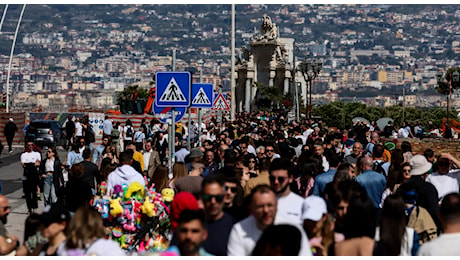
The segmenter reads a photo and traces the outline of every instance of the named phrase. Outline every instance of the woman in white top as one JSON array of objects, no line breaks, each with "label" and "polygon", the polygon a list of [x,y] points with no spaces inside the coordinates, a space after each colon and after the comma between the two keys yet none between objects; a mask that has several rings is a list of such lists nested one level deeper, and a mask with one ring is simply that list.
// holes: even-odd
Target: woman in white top
[{"label": "woman in white top", "polygon": [[40,170],[41,176],[43,183],[43,188],[44,202],[45,206],[57,202],[57,195],[60,194],[60,190],[64,183],[64,178],[62,172],[62,164],[59,158],[59,155],[55,147],[47,148],[47,158],[42,161],[40,166]]},{"label": "woman in white top", "polygon": [[112,240],[105,239],[103,220],[99,212],[88,205],[86,205],[81,207],[76,211],[69,224],[66,232],[67,236],[67,239],[64,246],[59,248],[57,254],[60,256],[80,256],[84,255],[89,256],[125,256],[124,251],[120,248],[119,244]]}]

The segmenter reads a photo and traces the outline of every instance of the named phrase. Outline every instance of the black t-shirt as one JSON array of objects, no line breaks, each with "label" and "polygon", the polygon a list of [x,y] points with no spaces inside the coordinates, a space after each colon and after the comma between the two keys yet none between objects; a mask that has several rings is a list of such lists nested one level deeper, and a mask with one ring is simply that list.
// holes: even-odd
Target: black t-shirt
[{"label": "black t-shirt", "polygon": [[96,180],[99,184],[99,179],[98,181],[99,176],[99,172],[98,167],[93,163],[88,161],[84,161],[80,163],[83,167],[84,172],[82,178],[82,180],[89,184],[92,189],[96,189],[94,181],[96,177]]},{"label": "black t-shirt", "polygon": [[227,256],[227,246],[230,233],[233,226],[233,220],[231,216],[224,212],[224,216],[220,219],[212,222],[208,221],[207,223],[208,227],[207,226],[208,235],[207,239],[202,243],[202,247],[209,253],[218,256]]}]

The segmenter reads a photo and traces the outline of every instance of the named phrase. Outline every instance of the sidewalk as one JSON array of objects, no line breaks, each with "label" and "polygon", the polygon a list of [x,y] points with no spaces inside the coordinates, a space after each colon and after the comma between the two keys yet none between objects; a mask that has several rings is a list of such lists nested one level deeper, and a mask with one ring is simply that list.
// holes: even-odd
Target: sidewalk
[{"label": "sidewalk", "polygon": [[[21,198],[23,194],[22,189],[19,189],[14,192],[7,195],[6,196],[8,199],[11,209],[10,213],[8,216],[8,221],[5,227],[9,234],[12,235],[17,236],[22,244],[23,240],[24,234],[25,221],[28,216],[28,211],[25,199]],[[43,201],[38,201],[38,209],[35,211],[38,213],[42,213],[44,206]]]}]

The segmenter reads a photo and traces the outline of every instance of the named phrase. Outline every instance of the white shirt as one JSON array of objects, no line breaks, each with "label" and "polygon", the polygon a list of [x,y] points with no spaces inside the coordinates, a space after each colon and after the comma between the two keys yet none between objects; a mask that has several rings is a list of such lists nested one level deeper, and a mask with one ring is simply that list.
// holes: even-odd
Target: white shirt
[{"label": "white shirt", "polygon": [[248,144],[248,148],[247,149],[248,153],[253,153],[251,154],[257,155],[256,152],[255,148],[252,146],[252,145]]},{"label": "white shirt", "polygon": [[398,131],[398,138],[408,138],[409,134],[409,133],[406,129],[401,127]]},{"label": "white shirt", "polygon": [[460,187],[460,170],[458,169],[452,169],[454,170],[450,170],[448,174],[446,175],[456,179],[459,184]]},{"label": "white shirt", "polygon": [[82,136],[83,135],[82,132],[82,127],[80,122],[76,122],[75,124],[76,134],[74,135],[78,136]]},{"label": "white shirt", "polygon": [[282,218],[291,221],[300,225],[304,224],[303,223],[303,219],[302,217],[305,210],[305,199],[298,195],[290,191],[289,195],[282,197],[277,197],[278,202],[277,211],[277,218]]},{"label": "white shirt", "polygon": [[323,172],[325,172],[329,170],[329,163],[324,155],[323,157],[322,155],[322,160]]},{"label": "white shirt", "polygon": [[55,159],[53,158],[51,159],[47,159],[45,163],[45,172],[54,172],[54,165]]},{"label": "white shirt", "polygon": [[460,246],[459,248],[460,240],[460,232],[458,233],[447,233],[442,234],[437,238],[433,240],[424,243],[419,249],[417,255],[420,256],[456,256],[460,255]]},{"label": "white shirt", "polygon": [[37,159],[38,160],[41,161],[41,154],[37,152],[33,151],[31,152],[26,152],[22,153],[20,159],[22,164],[23,163],[35,163]]},{"label": "white shirt", "polygon": [[148,170],[148,166],[150,158],[152,152],[152,148],[150,151],[146,152],[143,153],[144,163],[144,169],[142,170],[146,171]]},{"label": "white shirt", "polygon": [[459,187],[458,183],[456,179],[447,175],[441,175],[437,172],[434,172],[426,177],[426,181],[434,185],[438,192],[438,199],[440,200],[446,195],[450,193],[456,192],[457,194],[459,191]]},{"label": "white shirt", "polygon": [[[257,228],[256,223],[256,219],[252,215],[248,217],[237,223],[233,226],[229,236],[229,240],[227,246],[227,252],[228,256],[250,256],[258,240],[262,234],[262,231]],[[300,226],[280,218],[277,216],[274,222],[275,225],[280,224],[289,224],[298,228],[301,233],[302,240],[301,243],[301,247],[299,252],[299,256],[312,256],[310,246],[307,235],[305,233],[304,229]]]}]

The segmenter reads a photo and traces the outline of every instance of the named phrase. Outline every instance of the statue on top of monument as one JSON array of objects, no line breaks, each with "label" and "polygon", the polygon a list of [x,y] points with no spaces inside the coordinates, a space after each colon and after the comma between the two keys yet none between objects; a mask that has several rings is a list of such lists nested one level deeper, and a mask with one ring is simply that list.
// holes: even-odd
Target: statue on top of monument
[{"label": "statue on top of monument", "polygon": [[261,26],[260,33],[263,38],[273,39],[277,39],[279,37],[278,33],[278,29],[276,25],[276,24],[273,23],[270,17],[265,14],[264,14]]}]

